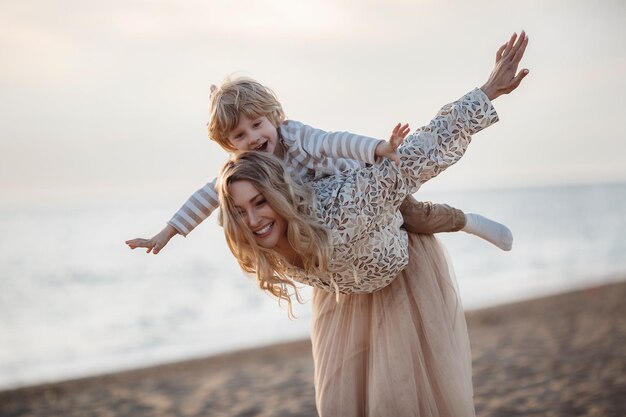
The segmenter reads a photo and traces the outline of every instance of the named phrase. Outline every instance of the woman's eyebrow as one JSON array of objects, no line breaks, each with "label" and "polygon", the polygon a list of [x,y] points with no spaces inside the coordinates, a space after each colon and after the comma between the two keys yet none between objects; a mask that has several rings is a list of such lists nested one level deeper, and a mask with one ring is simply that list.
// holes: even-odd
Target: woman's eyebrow
[{"label": "woman's eyebrow", "polygon": [[252,204],[253,203],[260,197],[264,197],[263,196],[260,192],[257,194],[249,200]]}]

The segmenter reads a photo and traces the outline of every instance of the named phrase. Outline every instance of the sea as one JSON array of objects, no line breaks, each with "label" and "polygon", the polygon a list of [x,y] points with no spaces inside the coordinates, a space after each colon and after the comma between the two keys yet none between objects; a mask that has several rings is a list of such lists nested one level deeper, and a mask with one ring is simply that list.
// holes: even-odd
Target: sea
[{"label": "sea", "polygon": [[[308,337],[311,314],[311,289],[303,288],[304,304],[294,306],[297,319],[289,320],[286,308],[258,289],[253,278],[242,273],[229,252],[215,217],[208,219],[186,238],[176,236],[160,254],[154,255],[141,250],[131,251],[123,242],[133,237],[149,237],[160,229],[178,207],[169,203],[112,201],[104,203],[0,204],[0,390],[138,368]],[[462,232],[437,234],[452,261],[465,310],[471,310],[626,280],[626,183],[608,184],[556,186],[503,189],[417,192],[418,199],[450,204],[471,213],[479,213],[507,225],[514,234],[513,250],[507,253],[474,236]]]}]

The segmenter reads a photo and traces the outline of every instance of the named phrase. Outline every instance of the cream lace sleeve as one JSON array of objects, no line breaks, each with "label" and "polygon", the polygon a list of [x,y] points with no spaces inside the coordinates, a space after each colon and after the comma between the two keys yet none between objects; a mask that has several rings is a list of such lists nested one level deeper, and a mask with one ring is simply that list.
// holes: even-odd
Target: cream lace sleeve
[{"label": "cream lace sleeve", "polygon": [[376,227],[376,220],[384,216],[387,212],[397,210],[406,196],[417,191],[421,184],[434,177],[459,160],[463,155],[471,140],[471,135],[496,122],[498,117],[490,101],[480,89],[475,89],[457,101],[443,107],[432,121],[406,138],[403,145],[398,149],[401,161],[400,167],[387,159],[370,167],[346,172],[340,177],[334,179],[341,181],[341,186],[331,190],[324,191],[324,187],[316,187],[320,193],[331,192],[333,196],[327,195],[325,201],[331,202],[332,207],[327,207],[330,219],[337,231],[349,240]]}]

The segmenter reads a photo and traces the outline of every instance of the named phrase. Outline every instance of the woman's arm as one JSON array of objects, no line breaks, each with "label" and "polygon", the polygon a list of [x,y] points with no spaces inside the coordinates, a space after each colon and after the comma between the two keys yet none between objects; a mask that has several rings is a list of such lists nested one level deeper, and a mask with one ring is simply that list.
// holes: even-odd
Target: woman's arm
[{"label": "woman's arm", "polygon": [[[333,204],[334,217],[345,220],[349,211],[351,217],[362,215],[359,223],[363,223],[366,218],[374,219],[385,211],[398,208],[407,195],[414,193],[423,183],[439,174],[459,160],[464,154],[472,135],[497,121],[498,117],[487,94],[481,89],[475,89],[458,100],[443,107],[432,121],[406,138],[402,146],[396,130],[387,146],[397,151],[401,163],[398,165],[387,159],[374,166],[346,173],[342,180],[341,190]],[[495,98],[507,92],[514,91],[527,73],[527,69],[515,74],[528,41],[523,32],[518,40],[515,34],[497,53],[496,66],[483,88]]]},{"label": "woman's arm", "polygon": [[[400,164],[387,159],[373,166],[345,173],[341,180],[341,199],[333,210],[361,213],[370,219],[381,215],[383,211],[397,210],[404,199],[418,190],[423,183],[436,176],[455,163],[463,156],[471,140],[471,135],[498,121],[495,110],[486,95],[479,89],[475,89],[458,100],[443,107],[430,123],[414,132],[401,142],[407,126],[396,125],[389,143],[391,147],[396,148]],[[344,217],[337,213],[336,217]]]},{"label": "woman's arm", "polygon": [[[517,73],[517,69],[522,58],[528,43],[528,37],[523,30],[518,38],[515,32],[509,40],[500,47],[496,53],[496,59],[494,69],[490,75],[488,81],[480,88],[491,102],[502,95],[510,93],[518,87],[523,79],[529,74],[529,70],[525,68]],[[376,147],[376,155],[385,155],[399,164],[399,161],[391,156],[396,150],[401,143],[393,143],[391,140],[387,142],[382,142]]]},{"label": "woman's arm", "polygon": [[[316,169],[313,165],[318,164],[324,169],[328,168],[327,159],[345,158],[372,164],[380,158],[388,158],[399,164],[400,160],[395,152],[395,148],[387,142],[369,137],[347,132],[327,132],[292,120],[281,126],[283,136],[288,139],[289,145],[294,146],[302,152],[302,160],[310,158],[309,168]],[[519,86],[524,77],[530,72],[526,68],[516,75],[517,68],[529,41],[523,30],[519,37],[514,33],[508,41],[497,50],[495,66],[488,80],[481,88],[489,100],[493,101],[501,95],[509,93]]]}]

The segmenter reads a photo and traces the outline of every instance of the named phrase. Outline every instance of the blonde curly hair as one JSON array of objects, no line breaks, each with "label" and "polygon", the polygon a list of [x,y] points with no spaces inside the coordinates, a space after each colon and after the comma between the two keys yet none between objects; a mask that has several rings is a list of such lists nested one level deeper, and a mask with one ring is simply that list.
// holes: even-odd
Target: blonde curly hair
[{"label": "blonde curly hair", "polygon": [[274,211],[286,220],[288,242],[303,261],[303,269],[310,273],[324,273],[328,271],[332,252],[332,245],[329,230],[314,220],[315,200],[314,191],[288,174],[282,164],[275,156],[261,152],[250,151],[233,155],[222,167],[219,178],[218,187],[221,211],[220,218],[228,246],[244,272],[255,274],[260,288],[277,298],[279,302],[286,301],[288,305],[288,315],[293,317],[290,288],[297,300],[302,302],[294,282],[285,273],[285,266],[288,261],[274,250],[259,246],[240,213],[234,205],[233,198],[229,191],[229,185],[237,181],[249,181],[265,198]]}]

